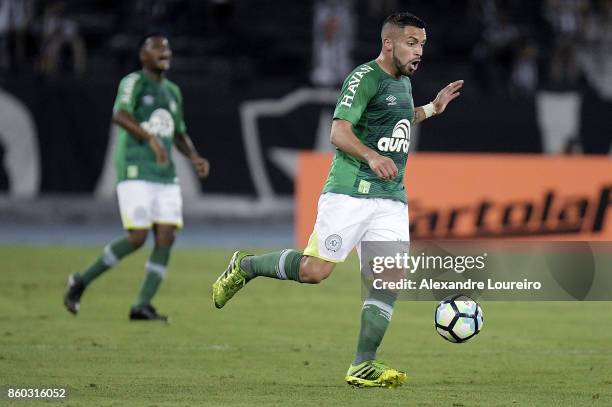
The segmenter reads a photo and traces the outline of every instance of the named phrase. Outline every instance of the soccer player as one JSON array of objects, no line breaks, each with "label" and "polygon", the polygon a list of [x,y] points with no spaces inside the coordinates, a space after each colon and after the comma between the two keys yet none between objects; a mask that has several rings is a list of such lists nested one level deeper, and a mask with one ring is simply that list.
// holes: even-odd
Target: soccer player
[{"label": "soccer player", "polygon": [[[409,13],[396,13],[385,20],[381,30],[382,50],[376,59],[359,66],[350,73],[344,83],[336,105],[330,138],[336,150],[329,174],[318,204],[317,220],[304,253],[289,249],[257,256],[243,251],[236,251],[225,271],[212,286],[213,303],[220,309],[243,287],[254,278],[261,276],[314,284],[319,283],[329,276],[338,262],[343,262],[355,245],[360,256],[362,241],[409,241],[408,207],[403,179],[409,144],[411,126],[444,111],[448,103],[457,98],[464,81],[452,82],[438,93],[433,102],[415,108],[413,104],[410,76],[415,73],[421,60],[426,39],[425,24],[421,19]],[[356,355],[344,379],[351,385],[361,387],[392,387],[400,385],[406,380],[406,374],[376,360],[376,353],[392,315],[397,293],[378,289],[366,297],[362,308],[361,323]]]},{"label": "soccer player", "polygon": [[137,250],[145,243],[149,230],[153,230],[155,241],[154,248],[145,266],[145,279],[129,314],[130,320],[158,320],[167,321],[167,317],[158,313],[151,303],[165,274],[175,236],[176,229],[182,227],[182,197],[171,156],[172,145],[190,159],[199,177],[206,178],[209,172],[209,162],[198,154],[186,132],[186,127],[183,116],[183,101],[179,86],[165,78],[170,65],[172,52],[167,38],[157,32],[146,36],[141,43],[139,54],[142,70],[131,73],[122,79],[114,106],[113,121],[119,125],[119,140],[115,158],[118,179],[117,192],[122,222],[127,234],[107,244],[98,258],[84,271],[69,275],[64,301],[69,313],[78,314],[82,293],[97,278],[123,258]]}]

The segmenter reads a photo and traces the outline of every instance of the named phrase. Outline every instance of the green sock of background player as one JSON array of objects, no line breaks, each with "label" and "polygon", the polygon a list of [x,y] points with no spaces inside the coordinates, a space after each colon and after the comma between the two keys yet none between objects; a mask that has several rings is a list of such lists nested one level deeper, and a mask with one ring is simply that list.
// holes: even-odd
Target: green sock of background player
[{"label": "green sock of background player", "polygon": [[138,249],[138,247],[132,246],[127,237],[121,237],[106,245],[101,255],[86,269],[77,275],[86,286],[88,285],[106,271],[119,262],[119,260]]},{"label": "green sock of background player", "polygon": [[300,262],[304,253],[291,249],[284,250],[270,253],[259,256],[249,256],[242,259],[240,266],[245,272],[249,279],[259,276],[263,276],[278,279],[291,280],[300,282],[299,277]]},{"label": "green sock of background player", "polygon": [[139,307],[150,304],[152,299],[157,292],[166,272],[166,267],[168,263],[170,255],[171,247],[164,247],[156,245],[150,257],[145,266],[145,278],[138,295],[134,306]]}]

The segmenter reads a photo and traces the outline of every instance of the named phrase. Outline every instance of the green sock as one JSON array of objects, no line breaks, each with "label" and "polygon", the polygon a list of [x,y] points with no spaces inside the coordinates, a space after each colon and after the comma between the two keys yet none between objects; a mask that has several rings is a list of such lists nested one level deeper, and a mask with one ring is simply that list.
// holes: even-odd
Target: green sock
[{"label": "green sock", "polygon": [[167,265],[169,260],[171,247],[165,247],[155,246],[148,261],[145,266],[145,279],[142,285],[134,306],[137,307],[143,306],[149,304],[156,293],[165,275]]},{"label": "green sock", "polygon": [[384,290],[377,290],[370,293],[364,302],[361,317],[361,325],[356,356],[353,365],[357,365],[367,360],[374,360],[376,357],[376,352],[382,340],[392,316],[394,303],[398,294]]},{"label": "green sock", "polygon": [[290,249],[286,249],[279,252],[274,252],[258,256],[249,256],[244,258],[241,262],[241,267],[246,273],[249,279],[259,276],[263,276],[277,279],[292,280],[299,282],[299,274],[300,262],[303,256],[303,253]]},{"label": "green sock", "polygon": [[85,285],[91,284],[91,282],[113,266],[122,258],[136,250],[130,243],[127,237],[121,237],[106,245],[102,253],[87,269],[80,273],[78,275]]}]

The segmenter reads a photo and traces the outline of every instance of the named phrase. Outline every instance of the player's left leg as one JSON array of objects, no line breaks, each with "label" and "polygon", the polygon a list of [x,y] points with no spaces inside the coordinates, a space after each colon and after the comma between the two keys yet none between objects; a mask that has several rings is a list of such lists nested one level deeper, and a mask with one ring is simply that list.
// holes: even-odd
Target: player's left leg
[{"label": "player's left leg", "polygon": [[217,279],[212,286],[212,297],[213,303],[216,308],[223,308],[228,301],[251,280],[257,276],[255,272],[260,276],[284,280],[291,280],[300,282],[299,275],[300,265],[304,257],[302,253],[298,251],[290,249],[285,249],[280,251],[268,253],[260,256],[255,256],[248,252],[240,250],[234,253],[226,269]]},{"label": "player's left leg", "polygon": [[182,202],[179,185],[154,184],[155,198],[153,209],[153,215],[155,243],[154,248],[145,266],[145,277],[135,303],[130,310],[130,320],[160,320],[167,321],[167,317],[157,313],[151,302],[158,290],[165,276],[170,254],[175,238],[177,228],[182,227]]},{"label": "player's left leg", "polygon": [[167,320],[167,316],[158,314],[151,302],[158,290],[165,276],[167,265],[169,261],[171,248],[175,239],[175,233],[176,227],[173,225],[154,225],[155,246],[145,266],[145,278],[139,292],[135,303],[130,311],[130,319],[135,320]]},{"label": "player's left leg", "polygon": [[343,262],[363,234],[364,226],[372,213],[372,208],[365,199],[360,199],[341,194],[327,193],[320,196],[318,207],[317,219],[307,247],[303,252],[291,249],[287,249],[258,256],[242,251],[235,252],[228,266],[212,286],[212,297],[215,307],[222,308],[240,290],[250,281],[258,276],[284,280],[291,280],[301,283],[318,284],[327,278],[332,272],[336,263]]},{"label": "player's left leg", "polygon": [[233,255],[227,268],[212,285],[212,299],[216,308],[221,308],[241,289],[251,280],[257,277],[265,277],[283,280],[291,280],[300,283],[317,284],[328,278],[337,263],[306,255],[299,251],[291,249],[285,249],[278,252],[269,253],[259,256],[255,256],[243,251],[236,251]]},{"label": "player's left leg", "polygon": [[[366,296],[362,307],[361,324],[356,354],[346,376],[346,380],[349,384],[359,387],[393,387],[401,385],[406,379],[406,374],[376,361],[377,352],[390,322],[398,292],[367,287]],[[386,250],[408,250],[409,235],[407,206],[403,203],[386,200],[379,200],[380,210],[377,215],[372,221],[361,242],[388,242],[391,247],[385,247]],[[362,243],[357,246],[360,257],[364,255]],[[386,255],[392,253],[375,253]]]}]

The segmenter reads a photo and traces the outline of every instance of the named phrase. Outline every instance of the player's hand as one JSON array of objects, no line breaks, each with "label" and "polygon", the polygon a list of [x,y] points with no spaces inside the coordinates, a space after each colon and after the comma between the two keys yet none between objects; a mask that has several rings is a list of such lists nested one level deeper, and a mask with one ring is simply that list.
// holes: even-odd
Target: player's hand
[{"label": "player's hand", "polygon": [[210,171],[210,164],[208,160],[198,155],[191,157],[191,161],[196,171],[197,175],[201,178],[206,178],[208,175]]},{"label": "player's hand", "polygon": [[464,80],[459,80],[451,83],[438,92],[436,97],[433,102],[432,102],[436,111],[436,114],[439,114],[443,112],[448,104],[449,103],[460,95],[459,89],[463,86]]},{"label": "player's hand", "polygon": [[392,159],[388,157],[383,156],[379,154],[375,153],[373,157],[368,159],[368,164],[378,177],[384,180],[392,180],[398,175],[398,171],[397,167]]},{"label": "player's hand", "polygon": [[150,147],[153,151],[156,157],[157,165],[164,166],[168,164],[168,155],[166,150],[155,136],[152,136],[148,141]]}]

